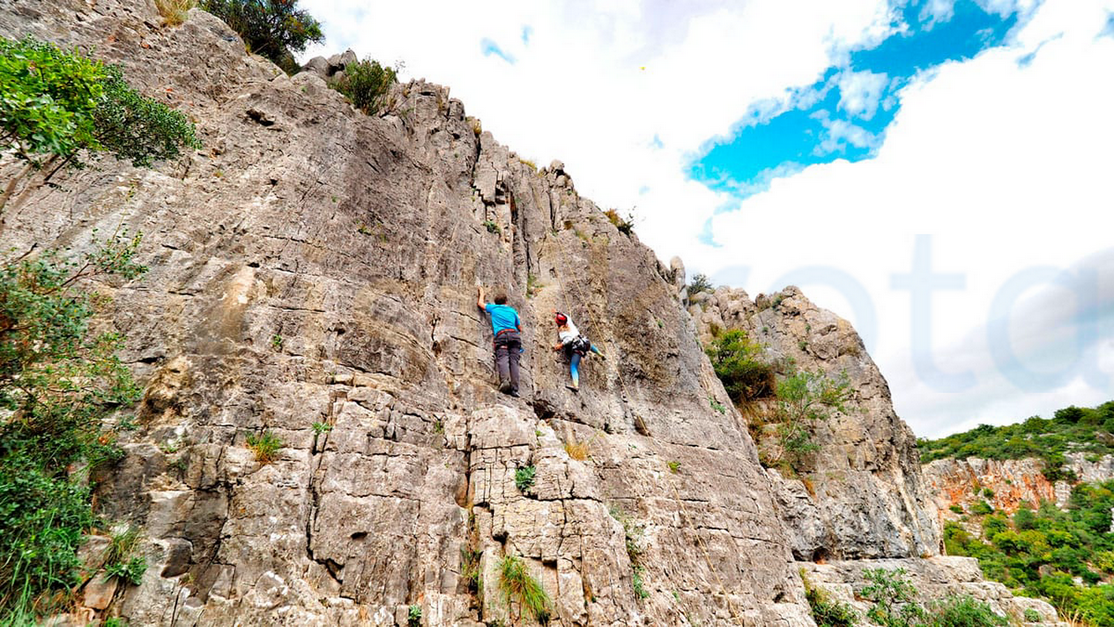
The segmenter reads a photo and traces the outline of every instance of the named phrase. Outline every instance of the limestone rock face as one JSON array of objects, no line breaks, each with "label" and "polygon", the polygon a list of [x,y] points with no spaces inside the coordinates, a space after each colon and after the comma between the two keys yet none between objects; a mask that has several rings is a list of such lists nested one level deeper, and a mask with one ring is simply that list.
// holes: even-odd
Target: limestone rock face
[{"label": "limestone rock face", "polygon": [[[94,238],[124,229],[145,234],[140,261],[151,269],[140,281],[90,286],[113,299],[100,324],[127,334],[124,355],[146,389],[134,432],[124,434],[127,458],[99,484],[98,503],[111,517],[144,525],[148,569],[140,586],[127,586],[108,609],[142,625],[405,625],[410,606],[419,606],[428,625],[475,625],[520,613],[500,600],[497,564],[506,555],[521,555],[553,600],[551,625],[812,624],[770,484],[739,414],[713,406],[728,401],[676,299],[675,274],[634,238],[618,232],[592,202],[580,196],[560,163],[538,171],[496,142],[445,88],[420,81],[395,87],[393,108],[374,119],[357,112],[312,71],[289,77],[269,62],[246,54],[239,38],[217,19],[196,9],[180,27],[162,27],[152,2],[46,0],[0,4],[0,31],[84,47],[122,66],[129,82],[196,119],[204,148],[148,171],[103,158],[87,169],[60,172],[48,187],[21,186],[5,211],[0,243],[5,250],[49,247],[88,251]],[[474,304],[477,284],[506,290],[524,322],[523,398],[505,397],[494,389],[490,324]],[[566,390],[567,367],[551,350],[553,308],[567,312],[608,357],[586,361],[579,396]],[[274,463],[257,462],[245,439],[268,429],[285,443]],[[894,472],[876,448],[846,452],[872,472]],[[519,489],[515,471],[530,465],[537,471],[534,485]],[[635,564],[647,596],[634,594]],[[14,164],[0,160],[0,174],[10,176]]]},{"label": "limestone rock face", "polygon": [[[800,563],[801,569],[809,583],[825,590],[832,599],[845,603],[856,609],[860,616],[864,616],[871,606],[857,595],[868,582],[863,573],[869,569],[904,570],[903,578],[913,585],[917,592],[917,600],[925,605],[944,598],[970,596],[989,605],[998,615],[1008,617],[1012,624],[1063,626],[1068,625],[1059,621],[1056,610],[1044,600],[1014,596],[1004,584],[984,580],[976,559],[963,557],[935,556],[927,559],[898,559],[835,561],[824,564]],[[1026,609],[1036,612],[1041,621],[1033,623],[1026,621]]]},{"label": "limestone rock face", "polygon": [[845,413],[835,413],[830,420],[817,424],[812,438],[821,448],[805,460],[800,479],[784,477],[776,470],[769,470],[781,518],[788,525],[794,554],[800,559],[862,559],[932,555],[940,553],[941,535],[934,502],[922,477],[913,432],[894,412],[888,386],[851,324],[828,311],[819,309],[794,286],[779,293],[751,300],[743,290],[722,288],[690,297],[689,309],[702,342],[707,343],[718,330],[741,329],[766,348],[763,357],[773,363],[792,359],[798,369],[821,371],[835,378],[846,372],[854,393]]}]

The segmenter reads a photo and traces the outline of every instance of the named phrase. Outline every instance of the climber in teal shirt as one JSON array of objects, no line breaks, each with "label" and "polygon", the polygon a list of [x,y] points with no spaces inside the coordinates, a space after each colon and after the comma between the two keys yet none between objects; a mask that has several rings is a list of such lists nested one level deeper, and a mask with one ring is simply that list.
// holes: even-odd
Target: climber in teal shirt
[{"label": "climber in teal shirt", "polygon": [[521,343],[521,322],[517,311],[506,304],[508,298],[504,292],[498,292],[494,298],[494,304],[484,302],[484,289],[481,285],[478,289],[477,306],[490,315],[494,334],[494,348],[497,370],[499,374],[501,392],[518,397],[519,385],[519,361],[522,348]]}]

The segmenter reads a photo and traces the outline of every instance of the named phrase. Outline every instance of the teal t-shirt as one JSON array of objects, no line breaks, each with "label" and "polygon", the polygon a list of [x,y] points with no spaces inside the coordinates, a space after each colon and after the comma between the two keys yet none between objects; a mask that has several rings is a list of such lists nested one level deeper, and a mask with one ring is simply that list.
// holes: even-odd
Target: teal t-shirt
[{"label": "teal t-shirt", "polygon": [[501,330],[508,329],[518,329],[520,325],[519,317],[515,309],[507,305],[485,303],[485,311],[490,315],[494,333],[498,334]]}]

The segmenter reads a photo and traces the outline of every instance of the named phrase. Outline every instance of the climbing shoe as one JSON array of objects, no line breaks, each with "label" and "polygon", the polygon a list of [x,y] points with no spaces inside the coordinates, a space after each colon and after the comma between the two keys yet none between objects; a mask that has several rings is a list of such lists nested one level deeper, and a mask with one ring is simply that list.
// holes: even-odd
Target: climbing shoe
[{"label": "climbing shoe", "polygon": [[567,384],[566,387],[567,388],[575,392],[579,392],[579,386],[576,384]]}]

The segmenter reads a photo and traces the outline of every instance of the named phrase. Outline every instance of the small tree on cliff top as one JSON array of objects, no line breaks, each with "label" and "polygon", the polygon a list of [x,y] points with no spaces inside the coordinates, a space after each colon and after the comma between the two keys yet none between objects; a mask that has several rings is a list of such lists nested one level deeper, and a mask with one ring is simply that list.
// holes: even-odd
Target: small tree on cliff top
[{"label": "small tree on cliff top", "polygon": [[308,44],[324,42],[324,37],[319,22],[305,11],[299,8],[297,0],[203,0],[202,8],[223,20],[228,26],[241,35],[249,51],[267,58],[274,62],[290,75],[300,70],[293,54],[303,52]]}]

